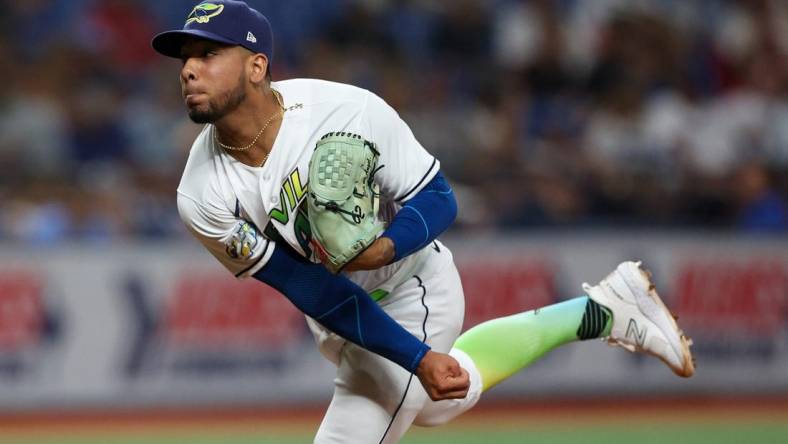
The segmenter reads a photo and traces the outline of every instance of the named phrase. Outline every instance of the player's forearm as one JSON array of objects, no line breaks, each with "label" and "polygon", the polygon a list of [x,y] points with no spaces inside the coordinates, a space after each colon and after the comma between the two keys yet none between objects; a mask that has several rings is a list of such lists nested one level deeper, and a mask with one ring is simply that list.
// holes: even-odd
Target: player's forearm
[{"label": "player's forearm", "polygon": [[322,265],[309,263],[285,246],[277,245],[272,256],[266,264],[254,277],[270,285],[282,293],[300,310],[344,338],[386,358],[413,372],[417,369],[423,357],[430,348],[401,327],[376,304],[372,300],[365,291],[342,275],[333,275]]},{"label": "player's forearm", "polygon": [[345,271],[370,270],[377,269],[392,262],[395,255],[395,249],[393,241],[389,237],[382,236],[375,240],[373,244],[352,261],[345,267]]},{"label": "player's forearm", "polygon": [[457,216],[457,204],[452,189],[439,171],[431,182],[404,204],[382,236],[391,239],[394,250],[394,254],[388,263],[396,261],[419,250],[433,241],[451,225]]}]

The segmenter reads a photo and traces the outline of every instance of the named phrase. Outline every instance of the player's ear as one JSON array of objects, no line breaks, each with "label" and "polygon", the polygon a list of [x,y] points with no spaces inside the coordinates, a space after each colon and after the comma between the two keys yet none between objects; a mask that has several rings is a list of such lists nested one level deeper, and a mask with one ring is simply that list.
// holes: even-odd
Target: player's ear
[{"label": "player's ear", "polygon": [[259,85],[265,82],[266,76],[267,71],[268,73],[268,59],[264,54],[258,53],[252,56],[249,63],[248,69],[250,70],[249,77],[250,81],[256,85]]}]

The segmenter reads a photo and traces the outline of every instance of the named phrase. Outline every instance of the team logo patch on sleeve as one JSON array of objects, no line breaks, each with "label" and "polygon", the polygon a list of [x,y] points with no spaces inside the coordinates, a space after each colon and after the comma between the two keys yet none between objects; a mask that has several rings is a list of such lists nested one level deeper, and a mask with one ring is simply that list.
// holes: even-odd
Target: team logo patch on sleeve
[{"label": "team logo patch on sleeve", "polygon": [[226,248],[226,252],[232,259],[248,259],[253,256],[255,249],[259,242],[259,234],[257,228],[251,223],[244,221],[240,221],[235,231],[227,243]]}]

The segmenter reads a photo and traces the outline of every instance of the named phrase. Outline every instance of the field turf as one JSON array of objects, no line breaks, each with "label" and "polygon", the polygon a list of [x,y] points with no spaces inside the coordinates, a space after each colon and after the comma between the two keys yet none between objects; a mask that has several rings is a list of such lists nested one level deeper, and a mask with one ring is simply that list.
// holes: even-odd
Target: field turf
[{"label": "field turf", "polygon": [[[534,405],[479,408],[443,427],[427,429],[413,428],[401,444],[511,444],[534,443],[557,444],[602,444],[625,443],[652,444],[788,444],[788,403],[748,403],[739,406],[734,401],[710,406],[700,403],[684,405],[680,402],[648,406],[628,404],[623,406],[579,406],[542,408]],[[267,415],[246,413],[235,416],[228,412],[214,417],[196,416],[160,417],[84,418],[18,419],[0,418],[0,444],[275,444],[309,444],[319,421],[318,411],[304,413]]]}]

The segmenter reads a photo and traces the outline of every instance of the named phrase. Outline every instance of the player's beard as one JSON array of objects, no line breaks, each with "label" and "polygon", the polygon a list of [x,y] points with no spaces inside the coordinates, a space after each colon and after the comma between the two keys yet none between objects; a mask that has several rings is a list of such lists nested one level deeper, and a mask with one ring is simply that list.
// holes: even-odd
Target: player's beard
[{"label": "player's beard", "polygon": [[246,93],[245,89],[246,79],[244,71],[241,71],[240,77],[236,86],[215,99],[209,101],[206,109],[192,108],[188,109],[188,115],[193,122],[199,124],[213,123],[227,115],[239,107],[246,100]]}]

